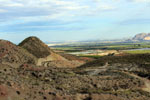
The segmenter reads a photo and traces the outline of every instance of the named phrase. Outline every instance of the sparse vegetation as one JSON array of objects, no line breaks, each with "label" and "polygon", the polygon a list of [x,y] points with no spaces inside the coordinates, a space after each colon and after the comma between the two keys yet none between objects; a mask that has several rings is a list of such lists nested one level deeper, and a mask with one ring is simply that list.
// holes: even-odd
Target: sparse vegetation
[{"label": "sparse vegetation", "polygon": [[[87,100],[85,99],[97,100],[94,98],[99,98],[106,97],[102,100],[110,100],[110,98],[113,100],[149,100],[150,95],[149,92],[150,84],[149,80],[150,70],[150,54],[132,54],[126,53],[123,55],[115,55],[111,53],[107,56],[87,55],[82,55],[76,56],[68,54],[62,53],[64,52],[58,53],[53,52],[49,54],[45,53],[45,51],[49,52],[51,50],[47,47],[43,45],[46,45],[41,41],[39,45],[35,44],[40,40],[35,39],[36,43],[30,43],[26,40],[21,44],[23,48],[15,45],[9,42],[4,41],[0,41],[0,84],[0,98],[7,98],[19,100],[79,100]],[[110,49],[115,48],[119,50],[123,48],[130,48],[131,44],[124,44],[122,47],[121,44],[117,44],[116,46],[111,44],[107,46],[103,44],[102,47],[103,49]],[[55,58],[55,60],[47,61],[45,62],[43,59],[43,65],[36,66],[35,61],[40,57],[45,57],[47,56],[54,56],[51,58]],[[80,50],[90,49],[97,48],[93,46],[87,46],[82,47],[70,47],[72,53],[73,49]],[[77,68],[65,67],[68,66],[73,66],[77,63],[85,63],[85,64]],[[39,50],[34,49],[37,47],[44,47]],[[68,47],[68,49],[62,49],[67,52],[70,52]],[[62,66],[60,69],[57,65]],[[135,47],[139,47],[139,45],[135,45]],[[8,46],[4,44],[10,44]],[[34,51],[26,50],[29,49]],[[24,43],[26,46],[24,47]],[[103,47],[108,47],[104,48]]]}]

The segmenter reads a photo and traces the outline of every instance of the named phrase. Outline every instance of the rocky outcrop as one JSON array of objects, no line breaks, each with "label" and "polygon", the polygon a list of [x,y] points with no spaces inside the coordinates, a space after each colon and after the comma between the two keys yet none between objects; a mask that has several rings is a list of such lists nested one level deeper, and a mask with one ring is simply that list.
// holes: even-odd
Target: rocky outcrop
[{"label": "rocky outcrop", "polygon": [[134,41],[149,41],[150,39],[150,33],[141,33],[136,35],[134,35],[136,36],[131,39]]}]

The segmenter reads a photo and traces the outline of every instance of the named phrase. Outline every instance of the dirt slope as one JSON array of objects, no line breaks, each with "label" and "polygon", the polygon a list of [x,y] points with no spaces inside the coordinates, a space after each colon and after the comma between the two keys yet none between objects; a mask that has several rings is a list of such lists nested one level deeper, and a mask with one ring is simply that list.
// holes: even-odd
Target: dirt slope
[{"label": "dirt slope", "polygon": [[82,70],[75,69],[71,69],[47,68],[40,66],[41,67],[37,67],[34,65],[24,65],[18,68],[14,68],[8,65],[0,64],[0,100],[149,100],[150,95],[149,92],[144,91],[142,90],[145,84],[142,80],[131,75],[125,73],[107,70],[97,73],[97,75],[92,75],[88,73],[78,73]]},{"label": "dirt slope", "polygon": [[14,65],[15,66],[19,66],[21,64],[26,63],[33,64],[37,63],[37,61],[36,57],[35,57],[22,48],[21,48],[18,46],[17,46],[14,44],[8,41],[2,40],[0,40],[0,62],[4,64],[8,64],[12,66]]},{"label": "dirt slope", "polygon": [[150,54],[131,54],[133,55],[129,54],[128,55],[116,56],[106,56],[102,57],[97,60],[92,61],[87,63],[80,67],[91,67],[102,66],[106,64],[106,63],[110,64],[114,64],[118,63],[123,64],[139,64],[137,65],[142,64],[150,64]]}]

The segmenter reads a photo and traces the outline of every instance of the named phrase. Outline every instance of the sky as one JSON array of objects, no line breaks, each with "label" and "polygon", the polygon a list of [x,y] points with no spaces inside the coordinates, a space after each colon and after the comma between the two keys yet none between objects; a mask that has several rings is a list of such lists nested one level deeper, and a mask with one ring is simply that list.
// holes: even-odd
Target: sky
[{"label": "sky", "polygon": [[11,41],[15,43],[18,43],[28,36],[37,36],[42,40],[46,42],[59,41],[71,41],[88,40],[101,39],[99,40],[110,39],[116,39],[129,38],[133,36],[138,33],[150,33],[150,0],[0,0],[0,39],[3,39]]}]

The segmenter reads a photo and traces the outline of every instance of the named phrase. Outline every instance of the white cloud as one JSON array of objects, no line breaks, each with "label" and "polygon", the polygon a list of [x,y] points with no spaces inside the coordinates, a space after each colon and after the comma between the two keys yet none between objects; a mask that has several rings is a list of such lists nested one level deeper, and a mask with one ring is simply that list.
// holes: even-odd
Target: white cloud
[{"label": "white cloud", "polygon": [[102,5],[98,7],[101,9],[106,10],[111,10],[116,8],[110,5]]},{"label": "white cloud", "polygon": [[[102,11],[109,10],[111,10],[115,8],[111,3],[106,3],[101,0],[0,0],[0,13],[2,13],[0,17],[0,22],[8,22],[9,24],[9,21],[16,23],[23,22],[37,21],[48,20],[52,20],[56,19],[64,21],[64,20],[68,21],[69,20],[77,20],[79,17],[82,18],[82,16],[94,16]],[[111,0],[113,1],[115,0]]]},{"label": "white cloud", "polygon": [[23,7],[24,5],[20,3],[11,3],[13,4],[8,4],[5,6],[12,7]]}]

